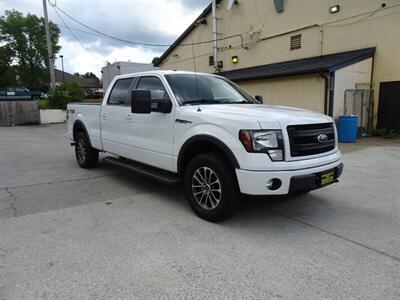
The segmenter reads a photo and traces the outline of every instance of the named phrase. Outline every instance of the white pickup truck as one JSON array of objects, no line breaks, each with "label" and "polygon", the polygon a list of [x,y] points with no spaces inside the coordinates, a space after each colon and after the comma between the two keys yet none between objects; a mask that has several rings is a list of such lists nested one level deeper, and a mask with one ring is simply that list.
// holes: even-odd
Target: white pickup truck
[{"label": "white pickup truck", "polygon": [[343,168],[341,153],[338,149],[336,127],[331,117],[310,111],[285,107],[263,105],[261,96],[252,97],[235,84],[224,78],[216,75],[178,71],[152,71],[118,76],[110,84],[101,105],[68,104],[68,131],[71,142],[75,147],[77,163],[84,168],[96,167],[100,151],[110,153],[104,160],[114,165],[120,166],[169,184],[176,184],[183,182],[190,205],[200,217],[210,221],[220,221],[233,215],[238,206],[241,194],[256,195],[279,195],[304,193],[337,182]]}]

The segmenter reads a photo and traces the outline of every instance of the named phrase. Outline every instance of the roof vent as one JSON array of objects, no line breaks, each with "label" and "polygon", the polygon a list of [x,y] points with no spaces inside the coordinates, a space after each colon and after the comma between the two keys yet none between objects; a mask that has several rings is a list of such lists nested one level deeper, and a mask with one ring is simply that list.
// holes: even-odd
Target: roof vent
[{"label": "roof vent", "polygon": [[294,50],[302,48],[301,47],[301,34],[297,35],[295,35],[290,37],[290,50]]}]

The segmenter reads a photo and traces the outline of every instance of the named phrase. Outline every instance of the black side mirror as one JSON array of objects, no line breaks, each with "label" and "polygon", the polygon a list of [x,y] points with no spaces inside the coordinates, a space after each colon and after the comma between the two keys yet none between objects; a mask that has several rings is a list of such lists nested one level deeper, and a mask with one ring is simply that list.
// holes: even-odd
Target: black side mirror
[{"label": "black side mirror", "polygon": [[131,95],[131,112],[134,113],[148,114],[151,113],[151,92],[148,90],[132,90]]},{"label": "black side mirror", "polygon": [[256,95],[255,98],[260,104],[263,104],[263,97],[260,95]]},{"label": "black side mirror", "polygon": [[[152,111],[154,111],[164,113],[170,113],[172,109],[172,103],[169,99],[167,100],[162,100],[158,102],[154,103],[152,103]],[[154,104],[154,108],[153,106]]]}]

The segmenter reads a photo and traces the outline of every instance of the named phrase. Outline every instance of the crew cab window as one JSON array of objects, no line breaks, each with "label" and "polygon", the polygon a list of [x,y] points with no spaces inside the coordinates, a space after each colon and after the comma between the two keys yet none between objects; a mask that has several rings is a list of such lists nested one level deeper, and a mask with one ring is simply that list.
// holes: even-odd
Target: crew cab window
[{"label": "crew cab window", "polygon": [[[150,90],[151,94],[152,102],[157,103],[161,101],[169,101],[170,99],[166,90],[163,84],[159,78],[155,77],[142,77],[140,80],[136,89],[145,90]],[[157,105],[152,105],[152,108],[156,108]]]},{"label": "crew cab window", "polygon": [[7,92],[15,92],[15,88],[13,87],[8,87],[7,90]]},{"label": "crew cab window", "polygon": [[108,104],[119,105],[130,105],[129,88],[132,82],[133,78],[123,78],[125,79],[121,79],[117,80],[113,87],[108,100]]}]

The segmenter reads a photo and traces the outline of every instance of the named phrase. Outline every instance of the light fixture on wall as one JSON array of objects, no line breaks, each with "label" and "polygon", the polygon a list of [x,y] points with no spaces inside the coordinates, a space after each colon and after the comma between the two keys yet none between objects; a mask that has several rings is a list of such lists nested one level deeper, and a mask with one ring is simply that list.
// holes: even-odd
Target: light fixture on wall
[{"label": "light fixture on wall", "polygon": [[232,56],[231,61],[232,59],[232,63],[237,64],[239,60],[238,61],[238,56]]},{"label": "light fixture on wall", "polygon": [[340,6],[338,5],[333,5],[335,6],[331,6],[329,9],[329,12],[333,14],[339,12],[340,10]]}]

